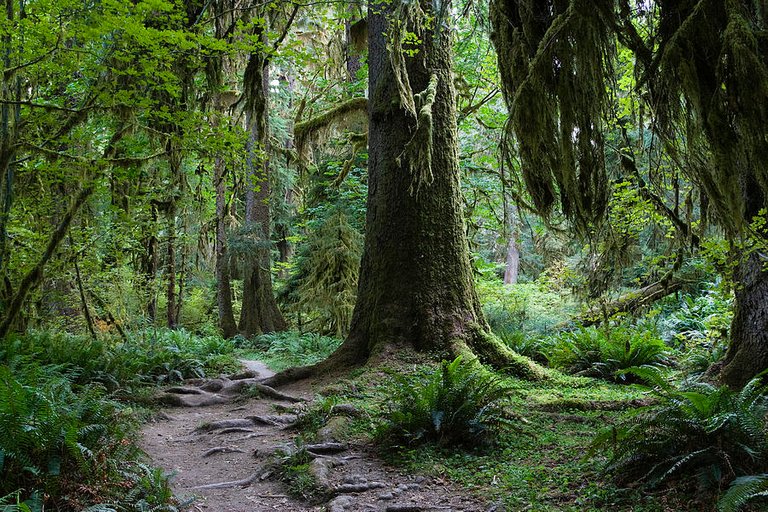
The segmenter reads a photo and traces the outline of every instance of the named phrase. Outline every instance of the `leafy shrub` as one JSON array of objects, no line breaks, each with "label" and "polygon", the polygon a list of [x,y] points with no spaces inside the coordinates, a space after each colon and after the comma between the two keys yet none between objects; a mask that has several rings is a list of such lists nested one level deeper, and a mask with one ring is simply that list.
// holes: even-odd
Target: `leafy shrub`
[{"label": "leafy shrub", "polygon": [[636,330],[631,325],[605,328],[588,327],[560,334],[556,340],[549,355],[549,361],[551,366],[563,369],[571,374],[594,377],[623,382],[631,380],[632,374],[616,373],[621,370],[638,366],[661,366],[669,363],[669,348],[651,330]]},{"label": "leafy shrub", "polygon": [[191,377],[203,377],[206,373],[235,369],[237,365],[232,354],[234,350],[234,343],[215,336],[197,337],[184,330],[148,330],[129,335],[128,342],[117,338],[94,339],[89,337],[57,332],[34,331],[8,342],[0,355],[0,360],[9,360],[20,355],[42,364],[53,364],[69,375],[76,384],[99,383],[111,390],[145,384],[174,382]]},{"label": "leafy shrub", "polygon": [[653,393],[659,403],[641,412],[618,425],[602,431],[594,441],[593,449],[611,450],[609,470],[617,474],[621,480],[638,480],[653,486],[678,476],[696,476],[701,487],[717,489],[737,476],[752,474],[765,467],[768,454],[768,426],[765,421],[768,410],[768,399],[765,395],[766,388],[759,378],[754,379],[740,391],[734,391],[725,386],[719,387],[704,382],[688,381],[677,387],[666,382],[657,369],[647,367],[630,370],[654,386]]},{"label": "leafy shrub", "polygon": [[686,294],[679,304],[678,308],[663,319],[660,324],[663,339],[668,342],[676,341],[686,346],[703,346],[711,347],[719,341],[727,338],[733,314],[732,306],[734,300],[729,296],[724,296],[721,291],[714,287],[702,295],[695,297]]},{"label": "leafy shrub", "polygon": [[494,332],[508,331],[520,331],[529,334],[542,335],[558,325],[566,322],[573,307],[573,303],[568,296],[551,290],[543,283],[518,283],[514,285],[504,285],[501,280],[485,278],[478,281],[477,288],[486,318]]},{"label": "leafy shrub", "polygon": [[288,331],[260,335],[250,340],[242,340],[237,344],[240,348],[257,352],[254,356],[260,359],[271,368],[277,371],[296,366],[310,365],[326,358],[341,344],[341,340],[312,333],[299,333]]},{"label": "leafy shrub", "polygon": [[460,356],[451,362],[443,361],[438,369],[425,376],[395,376],[394,399],[393,407],[378,435],[381,441],[390,445],[410,445],[433,442],[443,445],[473,445],[480,441],[488,441],[513,424],[508,415],[507,408],[510,391],[501,380],[475,363],[464,363]]}]

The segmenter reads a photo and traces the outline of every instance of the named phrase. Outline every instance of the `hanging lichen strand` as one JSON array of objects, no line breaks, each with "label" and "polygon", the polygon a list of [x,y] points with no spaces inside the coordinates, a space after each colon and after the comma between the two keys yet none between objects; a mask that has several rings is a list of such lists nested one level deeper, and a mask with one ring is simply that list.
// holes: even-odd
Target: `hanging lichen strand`
[{"label": "hanging lichen strand", "polygon": [[[386,47],[391,65],[401,107],[413,118],[412,137],[396,160],[398,166],[411,174],[410,194],[418,196],[422,186],[433,183],[432,162],[433,143],[432,139],[433,125],[432,114],[438,83],[437,74],[431,73],[427,88],[420,92],[414,92],[408,77],[408,60],[418,59],[422,61],[426,58],[421,53],[422,39],[430,26],[442,23],[445,12],[441,9],[429,14],[423,10],[420,1],[403,1],[398,3],[387,17]],[[439,33],[429,37],[440,37]]]},{"label": "hanging lichen strand", "polygon": [[602,121],[608,101],[608,81],[612,75],[612,56],[615,46],[612,29],[614,1],[609,0],[495,0],[491,2],[492,40],[497,50],[504,95],[510,114],[507,126],[508,135],[514,137],[525,183],[537,210],[547,217],[559,201],[565,215],[574,222],[575,228],[585,233],[602,218],[609,197],[603,153]]},{"label": "hanging lichen strand", "polygon": [[709,196],[722,225],[733,234],[740,232],[764,206],[768,186],[768,142],[765,135],[768,124],[768,36],[766,32],[765,3],[746,0],[660,1],[659,46],[655,58],[647,67],[646,75],[652,103],[656,108],[660,128],[669,141],[683,135],[689,149],[686,153],[692,177],[698,181]]}]

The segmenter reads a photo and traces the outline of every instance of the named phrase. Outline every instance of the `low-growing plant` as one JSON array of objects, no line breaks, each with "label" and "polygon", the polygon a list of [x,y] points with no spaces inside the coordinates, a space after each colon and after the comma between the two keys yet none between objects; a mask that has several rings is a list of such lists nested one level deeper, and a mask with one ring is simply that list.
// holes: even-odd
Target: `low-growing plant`
[{"label": "low-growing plant", "polygon": [[432,442],[445,446],[475,446],[479,443],[491,441],[500,433],[514,424],[507,408],[511,392],[499,377],[487,371],[476,362],[464,362],[460,356],[450,362],[443,361],[439,368],[426,375],[396,376],[393,390],[394,400],[390,411],[378,433],[379,440],[384,444],[396,446],[411,445]]},{"label": "low-growing plant", "polygon": [[317,483],[310,470],[310,465],[312,461],[312,457],[304,447],[301,439],[295,447],[282,452],[278,452],[275,457],[275,465],[279,479],[286,485],[289,494],[295,497],[312,502],[317,501],[322,497],[323,491],[319,489]]},{"label": "low-growing plant", "polygon": [[733,299],[730,295],[726,295],[716,285],[711,285],[710,290],[703,294],[695,297],[688,295],[683,296],[675,310],[661,320],[660,325],[663,339],[668,342],[676,342],[687,347],[693,347],[703,344],[710,346],[727,338],[733,314]]},{"label": "low-growing plant", "polygon": [[718,490],[736,477],[753,474],[765,469],[768,452],[768,426],[765,421],[768,410],[768,399],[765,394],[766,388],[760,377],[752,380],[741,391],[734,391],[727,387],[689,380],[676,387],[666,381],[657,368],[644,367],[627,370],[654,386],[652,392],[659,403],[643,410],[618,425],[606,429],[597,436],[593,444],[593,450],[610,451],[610,461],[608,470],[622,481],[638,481],[653,486],[678,477],[695,476],[702,489]]},{"label": "low-growing plant", "polygon": [[547,355],[551,349],[551,339],[522,331],[506,328],[497,328],[494,332],[507,346],[519,354],[530,358],[539,363],[547,363],[548,359]]},{"label": "low-growing plant", "polygon": [[768,497],[768,474],[761,474],[759,475],[750,475],[740,477],[734,480],[726,493],[722,496],[718,502],[718,510],[721,512],[738,512],[750,501],[762,499],[764,502]]},{"label": "low-growing plant", "polygon": [[300,333],[288,331],[260,335],[250,340],[240,340],[239,347],[257,357],[274,370],[279,371],[290,367],[308,365],[313,364],[328,357],[341,343],[340,339],[311,333]]},{"label": "low-growing plant", "polygon": [[213,336],[200,337],[183,330],[158,329],[132,333],[126,340],[116,337],[105,336],[95,339],[89,337],[58,332],[32,331],[25,335],[8,340],[0,354],[0,360],[7,362],[16,357],[24,357],[34,363],[55,365],[76,384],[100,383],[110,391],[139,385],[175,382],[192,377],[202,377],[209,373],[229,371],[239,367],[233,356],[234,342]]},{"label": "low-growing plant", "polygon": [[600,378],[620,382],[632,382],[634,374],[620,373],[624,369],[640,366],[663,366],[669,364],[670,349],[651,330],[636,330],[629,326],[613,326],[608,328],[583,327],[574,331],[561,333],[557,338],[549,354],[549,362],[551,366],[562,369],[571,374]]}]

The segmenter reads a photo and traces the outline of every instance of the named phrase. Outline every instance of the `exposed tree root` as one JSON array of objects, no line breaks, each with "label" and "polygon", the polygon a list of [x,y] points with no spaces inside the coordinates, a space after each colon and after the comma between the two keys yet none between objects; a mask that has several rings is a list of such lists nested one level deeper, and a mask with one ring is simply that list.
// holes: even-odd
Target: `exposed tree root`
[{"label": "exposed tree root", "polygon": [[263,396],[273,399],[293,403],[304,402],[304,399],[285,394],[259,381],[255,372],[248,371],[227,377],[221,377],[209,380],[201,379],[189,380],[185,386],[174,386],[166,389],[157,399],[162,404],[183,407],[202,407],[230,402],[241,396],[244,392],[254,390]]},{"label": "exposed tree root", "polygon": [[202,457],[210,457],[210,456],[222,453],[244,453],[244,451],[236,448],[221,446],[219,447],[215,447],[210,449],[203,453]]},{"label": "exposed tree root", "polygon": [[243,479],[232,481],[209,484],[194,487],[191,489],[222,489],[240,487],[247,487],[251,485],[255,482],[261,479],[265,479],[269,477],[271,473],[260,470]]},{"label": "exposed tree root", "polygon": [[387,485],[381,482],[364,482],[366,483],[341,484],[332,488],[333,492],[339,494],[362,493],[371,490],[379,489],[387,487]]},{"label": "exposed tree root", "polygon": [[646,407],[655,403],[655,399],[635,399],[627,401],[616,400],[612,401],[589,400],[567,399],[541,403],[535,407],[544,411],[556,412],[566,410],[593,411],[597,410],[610,411],[625,410],[625,409]]},{"label": "exposed tree root", "polygon": [[347,444],[332,442],[326,442],[328,443],[312,444],[303,446],[306,450],[306,451],[313,455],[323,455],[339,453],[347,450],[348,448]]}]

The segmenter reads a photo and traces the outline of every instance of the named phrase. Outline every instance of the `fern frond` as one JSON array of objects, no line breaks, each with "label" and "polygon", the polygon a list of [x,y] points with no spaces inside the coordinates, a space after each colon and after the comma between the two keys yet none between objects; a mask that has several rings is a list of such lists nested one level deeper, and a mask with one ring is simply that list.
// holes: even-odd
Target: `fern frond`
[{"label": "fern frond", "polygon": [[735,479],[726,493],[722,496],[718,502],[718,510],[721,512],[737,512],[748,502],[753,499],[760,497],[768,497],[768,474],[745,476]]}]

